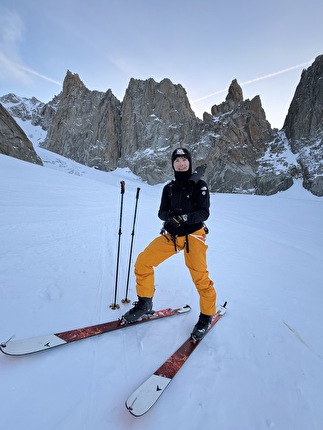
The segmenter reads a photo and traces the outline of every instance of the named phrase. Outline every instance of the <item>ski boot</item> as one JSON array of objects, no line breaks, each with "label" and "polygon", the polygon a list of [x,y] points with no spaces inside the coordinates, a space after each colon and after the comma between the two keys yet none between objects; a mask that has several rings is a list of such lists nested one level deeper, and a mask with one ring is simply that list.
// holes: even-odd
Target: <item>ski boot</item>
[{"label": "ski boot", "polygon": [[195,326],[194,327],[191,336],[193,340],[198,341],[202,339],[206,333],[210,325],[212,320],[212,316],[210,316],[200,313],[199,319]]},{"label": "ski boot", "polygon": [[148,298],[140,297],[138,295],[138,301],[134,302],[134,307],[127,312],[123,315],[122,320],[127,323],[132,323],[138,320],[145,315],[153,314],[152,307],[152,298]]}]

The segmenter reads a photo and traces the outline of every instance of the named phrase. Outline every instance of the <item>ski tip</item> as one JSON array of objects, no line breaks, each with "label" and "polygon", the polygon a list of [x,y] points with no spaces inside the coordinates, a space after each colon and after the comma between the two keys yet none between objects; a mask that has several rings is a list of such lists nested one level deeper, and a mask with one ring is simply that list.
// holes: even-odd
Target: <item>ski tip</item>
[{"label": "ski tip", "polygon": [[125,401],[125,406],[127,410],[131,413],[131,412],[133,409],[131,405],[128,405],[127,401]]},{"label": "ski tip", "polygon": [[14,338],[15,338],[15,335],[12,335],[7,341],[1,342],[0,346],[1,348],[1,349],[6,347],[9,342]]},{"label": "ski tip", "polygon": [[141,417],[146,412],[148,411],[140,412],[142,413],[137,413],[135,412],[133,407],[131,407],[133,406],[128,404],[128,401],[126,401],[125,404],[126,409],[130,412],[130,414],[134,416],[135,417]]},{"label": "ski tip", "polygon": [[174,310],[176,310],[178,314],[181,314],[186,313],[190,311],[191,311],[191,306],[190,306],[186,304],[187,305],[182,306],[178,308],[174,308]]}]

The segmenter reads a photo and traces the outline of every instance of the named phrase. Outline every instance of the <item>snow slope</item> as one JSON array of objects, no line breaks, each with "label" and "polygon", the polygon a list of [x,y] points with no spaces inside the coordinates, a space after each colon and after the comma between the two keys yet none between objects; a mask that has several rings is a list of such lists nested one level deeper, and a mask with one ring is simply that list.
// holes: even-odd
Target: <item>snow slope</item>
[{"label": "snow slope", "polygon": [[[322,430],[323,341],[321,316],[323,304],[323,235],[322,230],[323,200],[308,193],[297,182],[290,190],[272,197],[216,194],[211,196],[211,216],[209,220],[208,253],[209,272],[217,287],[218,303],[228,300],[228,310],[225,316],[201,343],[154,407],[142,418],[134,418],[124,407],[124,400],[172,354],[187,337],[198,316],[198,298],[180,253],[157,268],[154,308],[190,304],[193,310],[188,314],[142,325],[88,339],[47,352],[19,358],[0,355],[1,400],[0,405],[1,428],[19,430],[103,430],[182,429],[315,430]],[[19,338],[56,332],[115,319],[131,306],[122,304],[127,270],[136,190],[141,187],[134,243],[134,258],[159,232],[161,225],[157,215],[162,185],[148,186],[125,169],[106,173],[87,168],[41,149],[36,148],[46,167],[36,166],[0,154],[0,301],[0,340],[4,341],[14,334]],[[126,181],[118,298],[119,310],[110,309],[114,294],[115,265],[118,235],[121,179]],[[130,298],[135,299],[134,277],[131,273]]]}]

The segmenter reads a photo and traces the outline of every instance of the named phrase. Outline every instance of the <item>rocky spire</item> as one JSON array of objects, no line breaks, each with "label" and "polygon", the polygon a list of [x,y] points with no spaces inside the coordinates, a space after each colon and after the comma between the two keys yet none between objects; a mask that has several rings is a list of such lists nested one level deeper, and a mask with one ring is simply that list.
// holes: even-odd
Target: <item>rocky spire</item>
[{"label": "rocky spire", "polygon": [[88,90],[77,74],[67,71],[63,85],[63,90],[59,96],[56,113],[50,125],[46,139],[42,146],[48,149],[86,165],[108,171],[116,168],[120,153],[120,116],[121,104],[109,89],[106,93]]},{"label": "rocky spire", "polygon": [[211,112],[213,116],[217,116],[219,115],[230,111],[236,107],[242,102],[243,102],[243,93],[241,88],[236,79],[234,79],[231,83],[229,87],[227,96],[225,101],[218,105],[216,105],[212,106],[211,111]]},{"label": "rocky spire", "polygon": [[230,88],[229,86],[228,94],[226,97],[226,101],[235,103],[235,104],[240,102],[243,101],[243,94],[242,89],[238,83],[236,79],[234,79],[231,83]]},{"label": "rocky spire", "polygon": [[86,87],[82,81],[77,73],[71,73],[68,69],[65,77],[63,83],[62,97],[73,96],[77,97],[78,95],[91,92],[86,88]]}]

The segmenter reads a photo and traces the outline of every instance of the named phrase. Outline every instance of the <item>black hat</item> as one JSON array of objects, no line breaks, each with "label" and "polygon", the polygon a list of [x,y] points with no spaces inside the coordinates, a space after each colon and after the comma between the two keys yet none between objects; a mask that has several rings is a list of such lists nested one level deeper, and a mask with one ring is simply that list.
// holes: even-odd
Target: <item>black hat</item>
[{"label": "black hat", "polygon": [[172,154],[171,161],[172,159],[172,167],[176,158],[180,157],[184,157],[185,158],[190,162],[190,167],[191,165],[191,155],[189,151],[185,148],[180,148],[182,147],[175,149]]}]

